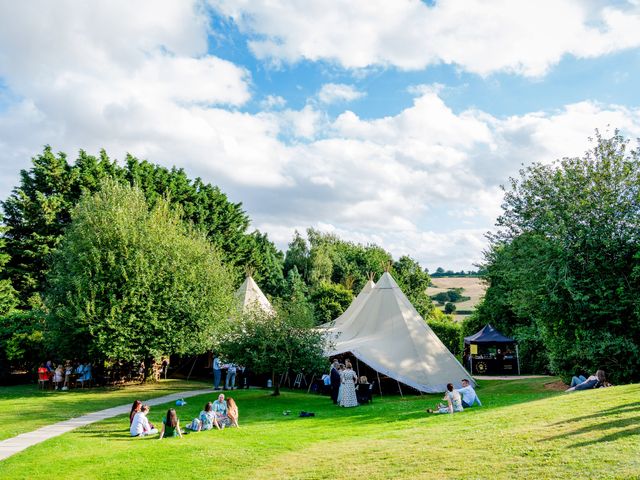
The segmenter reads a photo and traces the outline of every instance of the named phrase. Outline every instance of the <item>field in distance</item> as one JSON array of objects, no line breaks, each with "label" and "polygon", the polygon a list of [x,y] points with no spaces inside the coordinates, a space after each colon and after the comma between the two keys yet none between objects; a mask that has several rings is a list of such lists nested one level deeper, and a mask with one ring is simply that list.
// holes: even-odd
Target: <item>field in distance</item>
[{"label": "field in distance", "polygon": [[[486,285],[481,278],[475,277],[438,277],[432,279],[432,286],[427,289],[427,294],[430,296],[453,289],[462,288],[461,296],[470,297],[470,299],[462,302],[455,302],[456,311],[473,311],[484,295],[486,290]],[[459,321],[469,315],[454,313],[454,318]],[[444,310],[444,305],[435,304],[440,310]]]}]

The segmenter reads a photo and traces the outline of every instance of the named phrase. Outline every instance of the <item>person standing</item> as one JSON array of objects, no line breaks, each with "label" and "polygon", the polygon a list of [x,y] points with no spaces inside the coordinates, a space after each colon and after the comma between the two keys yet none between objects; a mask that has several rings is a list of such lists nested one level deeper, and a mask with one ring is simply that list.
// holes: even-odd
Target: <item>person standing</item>
[{"label": "person standing", "polygon": [[213,365],[214,383],[214,389],[216,390],[220,390],[221,370],[221,366],[219,357],[217,353],[214,353]]},{"label": "person standing", "polygon": [[229,363],[227,371],[226,379],[225,384],[225,389],[229,390],[233,390],[235,388],[236,370],[236,365],[232,363]]},{"label": "person standing", "polygon": [[338,370],[339,365],[337,360],[334,360],[331,369],[330,373],[331,393],[331,397],[334,404],[338,404],[338,394],[341,383],[341,379],[340,374]]},{"label": "person standing", "polygon": [[345,360],[345,369],[342,374],[342,397],[340,402],[340,406],[345,407],[354,407],[358,405],[355,387],[357,379],[357,374],[353,370],[350,360]]}]

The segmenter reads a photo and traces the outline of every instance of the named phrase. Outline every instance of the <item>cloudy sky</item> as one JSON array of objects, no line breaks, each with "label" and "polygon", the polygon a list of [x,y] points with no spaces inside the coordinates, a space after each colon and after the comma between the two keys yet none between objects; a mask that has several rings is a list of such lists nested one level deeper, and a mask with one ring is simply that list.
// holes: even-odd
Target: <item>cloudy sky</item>
[{"label": "cloudy sky", "polygon": [[242,201],[256,228],[265,231],[283,249],[295,231],[312,226],[361,243],[378,243],[396,255],[409,254],[429,268],[470,269],[481,257],[485,232],[493,227],[501,202],[500,186],[524,164],[583,154],[594,131],[618,128],[631,137],[640,137],[640,1],[554,0],[447,0],[432,2],[397,0],[272,0],[26,1],[0,0],[0,197],[4,199],[17,182],[18,172],[47,144],[74,157],[80,148],[96,154],[101,147],[120,160],[127,152],[156,163],[183,167],[189,174],[221,186],[233,201]]}]

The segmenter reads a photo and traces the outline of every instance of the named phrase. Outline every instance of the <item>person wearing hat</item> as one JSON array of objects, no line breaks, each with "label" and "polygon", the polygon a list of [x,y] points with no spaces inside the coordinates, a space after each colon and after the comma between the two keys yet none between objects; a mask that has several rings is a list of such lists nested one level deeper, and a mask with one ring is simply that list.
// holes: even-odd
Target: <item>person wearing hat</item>
[{"label": "person wearing hat", "polygon": [[478,397],[474,389],[470,384],[469,379],[461,379],[462,386],[463,387],[457,390],[460,394],[462,398],[462,404],[465,409],[470,408],[476,403],[480,406],[482,406],[481,402]]}]

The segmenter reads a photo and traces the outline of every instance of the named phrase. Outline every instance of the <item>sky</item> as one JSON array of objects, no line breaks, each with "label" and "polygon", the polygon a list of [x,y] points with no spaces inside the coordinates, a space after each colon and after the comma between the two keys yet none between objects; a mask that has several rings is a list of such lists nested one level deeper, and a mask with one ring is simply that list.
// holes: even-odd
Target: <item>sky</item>
[{"label": "sky", "polygon": [[583,155],[596,128],[605,133],[618,129],[632,139],[640,136],[640,0],[607,2],[594,0],[448,0],[427,2],[403,0],[266,0],[188,0],[28,1],[0,0],[0,198],[6,198],[33,157],[47,144],[75,159],[80,148],[96,155],[103,147],[111,157],[122,160],[127,153],[162,165],[183,167],[190,176],[218,185],[235,202],[242,202],[254,227],[266,233],[283,250],[295,232],[313,227],[359,243],[380,245],[396,256],[409,255],[430,269],[474,269],[487,245],[485,234],[494,228],[503,194],[500,188],[525,165]]}]

